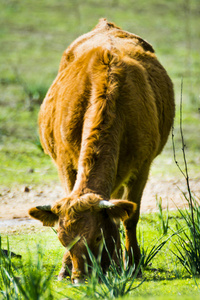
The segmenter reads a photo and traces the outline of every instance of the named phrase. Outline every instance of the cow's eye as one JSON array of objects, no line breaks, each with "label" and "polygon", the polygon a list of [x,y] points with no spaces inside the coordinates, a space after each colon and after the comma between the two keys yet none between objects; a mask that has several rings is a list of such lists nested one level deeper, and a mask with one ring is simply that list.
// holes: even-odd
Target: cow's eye
[{"label": "cow's eye", "polygon": [[103,236],[99,236],[96,238],[96,242],[99,243],[101,241],[102,237]]}]

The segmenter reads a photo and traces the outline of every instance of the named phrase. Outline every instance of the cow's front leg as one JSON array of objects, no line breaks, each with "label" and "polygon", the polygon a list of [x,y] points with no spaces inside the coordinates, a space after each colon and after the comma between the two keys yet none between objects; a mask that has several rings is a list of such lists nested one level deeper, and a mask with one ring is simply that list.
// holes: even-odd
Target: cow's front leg
[{"label": "cow's front leg", "polygon": [[69,251],[67,250],[64,255],[63,257],[62,266],[58,276],[58,280],[60,281],[67,277],[71,275],[70,273],[72,269],[72,263]]},{"label": "cow's front leg", "polygon": [[[128,219],[124,220],[124,224],[126,239],[125,245],[127,253],[129,257],[129,266],[133,265],[134,261],[136,269],[140,261],[141,255],[139,247],[137,241],[136,230],[140,212],[140,206],[142,194],[148,177],[150,163],[147,161],[142,167],[140,172],[138,173],[137,178],[134,178],[130,179],[126,187],[125,191],[124,198],[137,204],[137,208],[133,215]],[[134,260],[133,258],[134,255]]]},{"label": "cow's front leg", "polygon": [[[136,230],[137,224],[137,220],[131,219],[129,219],[124,222],[125,232],[125,239],[126,237],[125,243],[125,247],[128,257],[128,265],[131,266],[135,263],[135,267],[136,269],[140,261],[141,255],[139,247],[137,241]],[[126,254],[125,257],[126,259]]]}]

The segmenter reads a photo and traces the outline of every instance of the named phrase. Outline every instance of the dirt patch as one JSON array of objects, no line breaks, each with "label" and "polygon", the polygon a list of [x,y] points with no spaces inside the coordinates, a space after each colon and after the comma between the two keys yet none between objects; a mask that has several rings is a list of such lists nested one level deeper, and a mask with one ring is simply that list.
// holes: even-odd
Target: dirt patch
[{"label": "dirt patch", "polygon": [[[187,206],[187,202],[184,197],[183,193],[189,198],[187,187],[185,179],[180,179],[160,180],[152,178],[147,184],[144,192],[142,201],[141,210],[143,212],[151,212],[157,210],[156,201],[156,196],[159,200],[160,196],[162,199],[162,205],[164,209],[169,208],[169,210],[173,210],[179,208],[183,208]],[[200,178],[190,179],[190,189],[194,198],[198,201],[200,201]]]},{"label": "dirt patch", "polygon": [[[15,187],[10,189],[8,188],[0,188],[0,221],[3,220],[29,218],[28,214],[28,210],[32,207],[39,205],[52,204],[57,200],[65,196],[65,195],[61,186],[57,184],[51,185],[29,186],[21,186],[17,188]],[[144,191],[141,208],[141,212],[151,212],[157,210],[156,203],[156,197],[162,198],[162,204],[165,209],[168,205],[170,209],[183,208],[186,204],[182,192],[187,194],[187,190],[185,180],[160,180],[153,178],[148,181],[148,182]],[[196,196],[196,198],[200,199],[200,178],[194,180],[190,180],[190,186],[192,191]]]},{"label": "dirt patch", "polygon": [[52,204],[57,200],[65,196],[61,186],[57,185],[41,185],[39,186],[22,186],[10,188],[2,188],[0,191],[0,220],[5,219],[9,219],[28,218],[28,210],[32,207],[39,205]]}]

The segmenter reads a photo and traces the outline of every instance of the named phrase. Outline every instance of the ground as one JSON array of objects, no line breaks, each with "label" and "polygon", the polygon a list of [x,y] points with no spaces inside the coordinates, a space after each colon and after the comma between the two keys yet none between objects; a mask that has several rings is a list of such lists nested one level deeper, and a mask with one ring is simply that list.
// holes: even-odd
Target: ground
[{"label": "ground", "polygon": [[[36,221],[31,221],[28,215],[28,210],[32,207],[39,205],[52,204],[57,200],[65,196],[62,188],[58,183],[50,185],[24,186],[9,188],[0,188],[0,232],[9,232],[15,230],[15,227],[21,225],[28,225],[35,226],[41,223]],[[167,208],[167,205],[171,211],[171,209],[181,208],[185,207],[187,203],[184,198],[182,192],[187,193],[187,187],[184,179],[159,180],[158,178],[150,178],[144,191],[141,208],[141,212],[152,212],[157,210],[156,199],[162,198],[162,204],[163,208]],[[196,197],[196,198],[200,199],[200,189],[199,178],[190,180],[190,186],[191,190]]]}]

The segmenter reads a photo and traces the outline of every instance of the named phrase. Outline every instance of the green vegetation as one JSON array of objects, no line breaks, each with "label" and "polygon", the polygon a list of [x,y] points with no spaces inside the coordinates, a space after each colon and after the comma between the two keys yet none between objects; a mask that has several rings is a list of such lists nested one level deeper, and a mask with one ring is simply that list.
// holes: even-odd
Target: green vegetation
[{"label": "green vegetation", "polygon": [[[200,208],[198,203],[193,197],[193,205],[191,206],[189,202],[190,209],[185,211],[178,210],[185,222],[185,227],[182,234],[178,235],[178,239],[175,245],[176,249],[175,255],[183,266],[190,274],[195,275],[200,275],[200,228],[199,224],[200,216]],[[177,228],[181,228],[179,223],[177,220]],[[188,202],[190,200],[186,198]]]},{"label": "green vegetation", "polygon": [[[147,259],[152,249],[158,248],[156,256],[152,256],[143,270],[143,276],[138,278],[130,277],[134,269],[124,269],[122,259],[119,268],[112,261],[111,266],[106,274],[103,273],[98,263],[89,252],[93,264],[93,268],[90,277],[86,277],[85,283],[77,286],[73,286],[68,278],[61,282],[57,281],[57,275],[61,266],[61,261],[64,250],[53,231],[47,228],[43,232],[24,230],[23,234],[11,234],[9,238],[9,250],[22,256],[22,258],[6,258],[2,253],[0,260],[1,269],[0,280],[0,290],[2,294],[2,299],[62,299],[66,298],[73,299],[82,299],[85,297],[92,299],[114,299],[112,298],[125,299],[150,299],[154,298],[163,299],[177,299],[178,295],[185,299],[198,299],[200,292],[200,280],[199,276],[195,276],[192,267],[190,270],[181,264],[179,259],[176,254],[183,253],[187,263],[187,249],[179,241],[180,237],[186,241],[185,236],[190,239],[191,235],[189,230],[186,225],[186,221],[184,215],[188,211],[177,211],[175,212],[168,212],[169,218],[169,228],[168,233],[164,236],[164,240],[169,240],[161,247],[156,247],[162,244],[162,235],[160,235],[161,226],[159,213],[143,214],[139,223],[140,239],[140,246]],[[1,249],[8,249],[7,237],[2,235]],[[35,291],[35,296],[30,297],[32,289]],[[16,291],[18,291],[18,298],[14,298]],[[179,225],[179,230],[177,234],[177,221]],[[162,212],[165,219],[166,217],[166,212]],[[5,297],[6,291],[9,296]],[[26,293],[21,293],[24,289]],[[199,226],[199,218],[197,225]],[[177,244],[179,248],[177,252]]]},{"label": "green vegetation", "polygon": [[[85,1],[77,0],[70,1],[60,0],[45,0],[39,1],[27,0],[1,0],[0,5],[0,85],[1,89],[0,104],[1,108],[0,115],[0,181],[3,186],[11,186],[19,183],[30,184],[38,184],[42,179],[42,183],[58,180],[57,172],[50,159],[38,147],[38,140],[37,117],[40,104],[45,94],[56,75],[61,56],[66,47],[78,36],[92,29],[101,17],[105,17],[109,20],[114,22],[124,29],[135,33],[152,43],[161,62],[166,68],[174,83],[178,108],[181,80],[182,76],[184,81],[183,99],[184,107],[183,121],[185,138],[188,150],[188,163],[191,167],[192,176],[197,178],[200,159],[199,119],[198,107],[200,107],[199,92],[200,65],[199,58],[200,37],[199,16],[199,0],[153,1],[108,0],[89,0]],[[170,139],[162,155],[155,160],[152,169],[152,176],[177,177],[178,171],[173,162]],[[177,155],[179,155],[180,139],[176,140]],[[175,119],[175,136],[177,132],[177,123]],[[30,168],[36,172],[29,172]]]},{"label": "green vegetation", "polygon": [[[92,263],[92,270],[88,266],[88,271],[91,271],[91,273],[86,279],[86,284],[75,286],[75,290],[79,293],[83,293],[82,297],[89,297],[93,299],[105,299],[110,298],[108,299],[118,298],[122,296],[128,295],[132,290],[134,290],[142,284],[142,281],[136,284],[135,285],[136,280],[139,270],[140,265],[135,272],[134,265],[129,268],[126,266],[124,267],[123,257],[122,253],[118,254],[116,248],[116,254],[119,261],[119,265],[116,264],[112,259],[107,249],[106,249],[109,256],[110,262],[110,266],[105,275],[100,264],[100,260],[101,256],[96,259],[93,255],[88,246],[86,245],[90,259]],[[127,266],[128,259],[127,257],[126,262]],[[104,239],[104,245],[106,246]]]},{"label": "green vegetation", "polygon": [[[41,248],[38,247],[37,256],[36,260],[33,259],[29,250],[29,256],[26,264],[22,263],[21,257],[17,264],[13,264],[11,257],[11,252],[9,252],[9,241],[8,244],[8,255],[1,250],[0,256],[1,276],[1,289],[0,291],[3,299],[10,299],[14,300],[23,299],[52,299],[50,281],[52,278],[54,267],[47,273],[43,264],[43,254]],[[0,243],[1,245],[1,238]],[[16,276],[19,275],[20,277]]]}]

